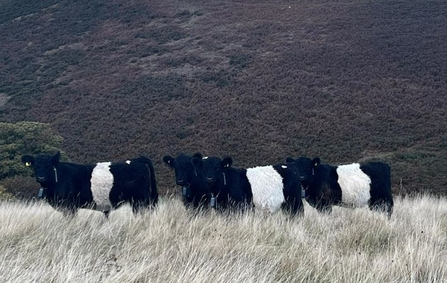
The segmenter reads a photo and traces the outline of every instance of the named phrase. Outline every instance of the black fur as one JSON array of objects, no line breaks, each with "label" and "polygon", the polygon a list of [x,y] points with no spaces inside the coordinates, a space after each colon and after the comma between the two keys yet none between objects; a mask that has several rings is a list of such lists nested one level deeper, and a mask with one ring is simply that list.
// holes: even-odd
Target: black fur
[{"label": "black fur", "polygon": [[299,173],[298,166],[294,163],[288,163],[284,164],[277,164],[272,166],[282,177],[283,181],[283,190],[285,201],[282,207],[283,210],[289,211],[292,215],[299,214],[301,215],[304,214],[304,208],[301,195],[301,182],[299,177]]},{"label": "black fur", "polygon": [[[35,157],[28,155],[24,155],[21,159],[23,163],[33,168],[36,180],[46,191],[46,198],[51,206],[68,214],[75,214],[79,208],[86,208],[95,209],[96,205],[94,202],[91,187],[91,177],[93,169],[97,165],[86,165],[63,162],[59,162],[60,154],[59,152],[54,155],[48,155],[40,154]],[[158,201],[158,195],[154,171],[151,160],[144,157],[129,160],[130,164],[123,162],[111,163],[110,170],[114,178],[114,183],[109,196],[112,208],[116,208],[122,204],[127,202],[131,204],[135,214],[142,207],[152,207],[156,205]],[[110,211],[104,211],[106,217]]]},{"label": "black fur", "polygon": [[228,163],[217,157],[209,157],[205,159],[199,158],[193,158],[193,164],[198,172],[202,172],[203,180],[208,186],[210,192],[216,199],[216,209],[221,211],[228,210],[244,210],[252,206],[252,195],[250,185],[246,176],[246,169],[234,168]]},{"label": "black fur", "polygon": [[207,185],[203,180],[202,173],[195,170],[192,163],[192,157],[201,159],[202,157],[201,153],[197,153],[192,156],[194,157],[185,154],[181,154],[176,157],[168,156],[163,156],[163,161],[171,168],[175,171],[176,184],[187,190],[188,194],[182,194],[183,200],[186,207],[191,207],[195,209],[207,209],[210,203],[211,195]]},{"label": "black fur", "polygon": [[369,204],[369,208],[386,212],[390,218],[392,213],[393,207],[393,198],[391,188],[391,170],[388,164],[380,162],[370,162],[361,164],[360,169],[371,178],[371,187],[370,191],[371,197]]}]

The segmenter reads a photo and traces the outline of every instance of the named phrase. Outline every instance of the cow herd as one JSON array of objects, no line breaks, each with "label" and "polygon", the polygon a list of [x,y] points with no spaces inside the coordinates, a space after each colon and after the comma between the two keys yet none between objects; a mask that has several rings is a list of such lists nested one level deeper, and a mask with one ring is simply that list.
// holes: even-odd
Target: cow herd
[{"label": "cow herd", "polygon": [[[175,171],[175,183],[182,188],[182,198],[185,206],[195,210],[214,209],[221,212],[226,211],[263,210],[273,213],[282,210],[292,216],[304,214],[303,198],[313,207],[322,212],[331,212],[333,205],[352,207],[360,207],[367,206],[371,209],[385,212],[390,218],[393,210],[393,199],[391,189],[390,166],[381,162],[354,163],[347,165],[337,165],[322,164],[318,157],[311,159],[306,157],[286,158],[284,163],[246,168],[236,168],[232,166],[233,161],[231,157],[204,157],[199,153],[192,155],[181,154],[175,157],[167,155],[163,157],[163,162]],[[86,208],[101,211],[107,216],[114,209],[125,203],[129,203],[136,214],[140,209],[155,207],[158,202],[158,193],[153,164],[150,159],[142,156],[119,162],[102,162],[92,165],[83,165],[60,161],[60,152],[53,155],[40,154],[36,156],[24,155],[21,159],[25,166],[32,167],[36,180],[41,186],[38,197],[46,199],[51,206],[67,215],[74,215],[79,208]]]}]

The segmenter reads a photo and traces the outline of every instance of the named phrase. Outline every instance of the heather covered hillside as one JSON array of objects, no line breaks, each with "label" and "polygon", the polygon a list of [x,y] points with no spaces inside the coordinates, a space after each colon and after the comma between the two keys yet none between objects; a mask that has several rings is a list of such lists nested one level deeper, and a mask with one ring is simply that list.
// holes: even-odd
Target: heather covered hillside
[{"label": "heather covered hillside", "polygon": [[121,0],[38,1],[0,0],[0,122],[32,121],[47,123],[64,138],[62,149],[74,163],[126,158],[143,153],[154,160],[160,191],[174,192],[173,174],[161,161],[162,155],[201,152],[207,155],[232,155],[236,166],[250,166],[281,162],[288,156],[320,156],[323,162],[340,163],[374,159],[388,162],[392,167],[393,189],[396,193],[425,192],[447,194],[447,2],[442,0],[387,1],[381,0],[216,1],[144,0],[127,1]]}]

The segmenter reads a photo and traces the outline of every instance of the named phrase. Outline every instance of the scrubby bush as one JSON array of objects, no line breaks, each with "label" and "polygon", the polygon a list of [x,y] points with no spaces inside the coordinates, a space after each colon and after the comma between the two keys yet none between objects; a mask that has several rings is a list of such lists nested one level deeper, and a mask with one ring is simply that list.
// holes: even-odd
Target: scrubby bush
[{"label": "scrubby bush", "polygon": [[[0,182],[4,189],[0,191],[4,191],[9,194],[18,195],[22,197],[26,197],[30,196],[30,177],[32,172],[21,164],[20,158],[24,154],[29,154],[50,153],[58,151],[63,140],[61,136],[51,129],[49,124],[34,122],[21,122],[17,123],[0,123]],[[0,196],[4,194],[0,193]]]},{"label": "scrubby bush", "polygon": [[32,177],[26,176],[13,176],[15,177],[6,178],[0,181],[0,199],[10,199],[29,200],[36,197],[38,190],[40,186]]},{"label": "scrubby bush", "polygon": [[12,198],[12,195],[8,192],[7,191],[5,187],[1,185],[0,186],[0,199],[8,199]]}]

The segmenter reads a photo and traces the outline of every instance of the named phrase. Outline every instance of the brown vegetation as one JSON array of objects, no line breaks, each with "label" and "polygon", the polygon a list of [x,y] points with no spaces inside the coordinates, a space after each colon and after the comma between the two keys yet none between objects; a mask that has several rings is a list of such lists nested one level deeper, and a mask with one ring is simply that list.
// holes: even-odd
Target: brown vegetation
[{"label": "brown vegetation", "polygon": [[63,149],[75,163],[122,159],[142,153],[152,158],[156,167],[159,186],[164,193],[174,190],[173,174],[160,161],[164,154],[192,153],[199,150],[208,155],[232,155],[237,166],[253,166],[283,161],[286,156],[320,156],[325,163],[342,163],[379,158],[392,166],[393,188],[396,193],[429,192],[447,194],[447,148],[446,85],[447,47],[445,38],[447,27],[446,1],[338,1],[332,0],[283,2],[279,1],[121,1],[66,1],[44,0],[31,4],[24,0],[0,2],[0,50],[0,121],[15,122],[24,120],[50,123],[64,138]]}]

